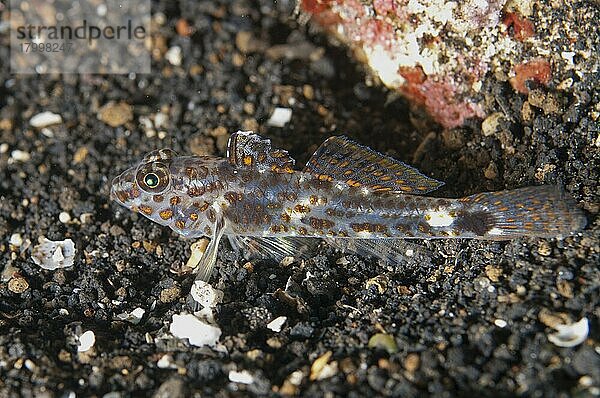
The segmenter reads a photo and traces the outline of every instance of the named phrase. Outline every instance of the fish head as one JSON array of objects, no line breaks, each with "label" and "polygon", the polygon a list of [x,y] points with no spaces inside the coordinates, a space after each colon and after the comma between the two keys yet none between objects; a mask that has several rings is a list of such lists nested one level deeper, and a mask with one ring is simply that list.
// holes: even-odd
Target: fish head
[{"label": "fish head", "polygon": [[169,149],[160,149],[148,153],[139,164],[129,168],[113,179],[110,194],[111,198],[121,205],[135,212],[139,212],[152,220],[161,224],[165,224],[157,212],[159,205],[167,198],[174,195],[173,180],[170,168],[171,162],[178,156],[175,152]]},{"label": "fish head", "polygon": [[211,235],[217,216],[216,210],[212,206],[222,193],[223,185],[221,180],[225,174],[222,170],[226,162],[210,156],[178,156],[173,150],[162,149],[151,152],[137,165],[126,170],[113,180],[111,188],[111,198],[130,210],[137,212],[159,224],[167,226],[183,236],[194,237]]}]

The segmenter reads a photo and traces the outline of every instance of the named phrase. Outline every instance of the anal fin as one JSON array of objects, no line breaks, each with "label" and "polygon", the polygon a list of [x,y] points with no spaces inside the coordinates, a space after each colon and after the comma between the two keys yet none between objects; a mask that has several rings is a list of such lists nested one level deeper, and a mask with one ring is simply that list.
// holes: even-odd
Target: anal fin
[{"label": "anal fin", "polygon": [[344,253],[348,253],[355,254],[362,257],[372,257],[389,264],[398,265],[405,261],[408,257],[412,257],[426,255],[426,249],[412,242],[400,239],[363,239],[341,238],[328,238],[324,241]]},{"label": "anal fin", "polygon": [[303,171],[310,173],[324,180],[340,180],[353,187],[363,186],[375,192],[392,192],[412,194],[424,194],[440,187],[443,183],[432,178],[425,176],[416,169],[388,156],[379,153],[371,149],[356,143],[343,136],[336,136],[328,139],[320,146],[307,163]]}]

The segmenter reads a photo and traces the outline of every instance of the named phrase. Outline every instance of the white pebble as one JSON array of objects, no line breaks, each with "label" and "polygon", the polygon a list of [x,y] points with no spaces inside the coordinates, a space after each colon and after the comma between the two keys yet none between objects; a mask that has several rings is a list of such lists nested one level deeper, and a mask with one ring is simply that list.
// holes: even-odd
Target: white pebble
[{"label": "white pebble", "polygon": [[180,66],[182,62],[182,49],[178,46],[173,46],[165,53],[165,57],[169,63],[170,63],[175,66]]},{"label": "white pebble", "polygon": [[578,322],[568,325],[563,325],[559,324],[554,326],[558,333],[548,334],[548,340],[557,346],[562,347],[574,347],[584,342],[588,336],[589,330],[589,324],[588,319],[585,317]]},{"label": "white pebble", "polygon": [[5,143],[1,143],[3,144],[0,144],[0,154],[6,153],[8,151],[9,147],[9,145]]},{"label": "white pebble", "polygon": [[81,223],[83,224],[90,223],[92,220],[92,213],[82,213],[79,218]]},{"label": "white pebble", "polygon": [[47,111],[34,115],[30,120],[30,126],[37,128],[41,128],[53,125],[63,123],[61,115],[57,114]]},{"label": "white pebble", "polygon": [[198,303],[204,308],[213,308],[222,301],[223,296],[223,292],[217,289],[214,289],[211,285],[206,282],[200,280],[196,280],[192,286],[190,293],[193,299]]},{"label": "white pebble", "polygon": [[168,116],[161,112],[160,112],[156,114],[154,120],[154,125],[156,128],[160,128],[165,126],[168,120]]},{"label": "white pebble", "polygon": [[498,327],[503,328],[507,326],[507,322],[505,320],[501,319],[496,319],[494,322],[494,324]]},{"label": "white pebble", "polygon": [[59,221],[64,224],[68,223],[71,219],[71,217],[68,212],[61,212],[59,215]]},{"label": "white pebble", "polygon": [[253,376],[247,370],[237,371],[231,370],[229,373],[229,379],[230,381],[244,384],[251,384],[255,381],[254,380]]},{"label": "white pebble", "polygon": [[273,113],[267,122],[267,125],[277,127],[283,127],[291,120],[292,114],[292,109],[288,108],[275,107]]},{"label": "white pebble", "polygon": [[39,240],[39,244],[34,247],[31,255],[34,262],[42,268],[49,270],[56,270],[54,269],[69,267],[73,265],[76,250],[73,242],[70,238],[62,241],[51,241],[42,236]]},{"label": "white pebble", "polygon": [[135,324],[139,324],[145,313],[145,309],[138,307],[129,313],[125,312],[117,315],[117,319],[130,322],[130,323]]},{"label": "white pebble", "polygon": [[176,365],[173,361],[173,357],[168,354],[164,354],[157,362],[157,367],[161,369],[166,369],[170,368],[173,369],[178,367]]},{"label": "white pebble", "polygon": [[11,153],[11,158],[16,161],[26,162],[26,161],[30,160],[31,157],[29,153],[25,151],[17,150],[13,150]]},{"label": "white pebble", "polygon": [[93,347],[95,343],[95,335],[93,331],[89,330],[85,332],[79,337],[79,341],[78,352],[83,352],[87,351]]},{"label": "white pebble", "polygon": [[176,337],[189,339],[189,343],[196,346],[215,346],[220,338],[221,332],[220,328],[210,325],[200,320],[191,314],[173,314],[173,320],[170,326],[170,332]]},{"label": "white pebble", "polygon": [[23,240],[20,234],[16,233],[11,235],[9,243],[14,246],[18,247],[22,245],[23,241]]},{"label": "white pebble", "polygon": [[267,328],[271,330],[276,332],[280,332],[281,331],[283,326],[287,319],[288,318],[284,316],[280,316],[272,321],[268,324],[267,323]]}]

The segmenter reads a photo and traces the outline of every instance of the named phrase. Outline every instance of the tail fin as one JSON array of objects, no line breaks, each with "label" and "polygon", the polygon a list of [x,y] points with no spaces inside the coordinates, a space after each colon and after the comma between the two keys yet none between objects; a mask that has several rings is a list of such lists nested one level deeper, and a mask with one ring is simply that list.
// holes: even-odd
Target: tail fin
[{"label": "tail fin", "polygon": [[[464,213],[457,221],[465,229],[473,232],[484,239],[503,240],[524,236],[549,237],[565,236],[584,228],[586,224],[586,219],[583,213],[569,197],[558,186],[537,186],[511,190],[477,194],[461,199],[466,208]],[[475,225],[477,230],[468,227]]]}]

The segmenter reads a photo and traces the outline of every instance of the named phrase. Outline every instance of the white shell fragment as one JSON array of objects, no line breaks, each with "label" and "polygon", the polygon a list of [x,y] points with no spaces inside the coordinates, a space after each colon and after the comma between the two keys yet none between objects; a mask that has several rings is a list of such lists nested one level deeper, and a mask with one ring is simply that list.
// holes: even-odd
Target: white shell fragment
[{"label": "white shell fragment", "polygon": [[23,240],[20,234],[16,233],[15,233],[11,235],[9,242],[12,245],[16,247],[20,247],[22,245],[23,241]]},{"label": "white shell fragment", "polygon": [[32,251],[32,260],[43,269],[52,270],[73,266],[74,256],[76,251],[74,243],[70,238],[62,241],[51,241],[44,237],[39,237],[39,244],[34,247]]},{"label": "white shell fragment", "polygon": [[61,115],[57,114],[47,111],[34,115],[30,120],[30,126],[37,128],[41,128],[53,125],[62,123],[63,121]]},{"label": "white shell fragment", "polygon": [[30,160],[31,156],[28,152],[20,150],[13,150],[11,153],[11,158],[15,161],[26,162]]},{"label": "white shell fragment", "polygon": [[287,320],[287,316],[280,316],[271,321],[266,327],[271,330],[275,332],[279,332],[281,331],[283,326]]},{"label": "white shell fragment", "polygon": [[215,308],[217,304],[221,302],[223,298],[223,293],[221,290],[215,289],[209,284],[201,280],[196,280],[192,286],[190,293],[193,299],[198,303],[204,308]]},{"label": "white shell fragment", "polygon": [[176,337],[189,339],[189,344],[197,346],[215,346],[220,338],[221,332],[220,328],[210,325],[200,320],[191,314],[173,314],[173,320],[170,326],[170,332]]},{"label": "white shell fragment", "polygon": [[133,311],[129,313],[125,312],[117,315],[117,319],[129,322],[135,325],[135,324],[139,324],[145,313],[145,310],[139,307],[138,307],[133,310]]},{"label": "white shell fragment", "polygon": [[569,325],[565,325],[559,324],[554,326],[558,333],[548,334],[548,340],[557,346],[562,347],[574,347],[584,342],[588,336],[589,330],[589,323],[587,318],[583,317],[580,321]]},{"label": "white shell fragment", "polygon": [[197,267],[201,260],[208,245],[209,239],[203,238],[190,245],[191,254],[185,266],[193,269]]},{"label": "white shell fragment", "polygon": [[85,332],[80,336],[79,337],[79,344],[78,349],[77,347],[78,352],[84,352],[90,350],[94,345],[96,340],[95,339],[95,335],[93,331],[89,330]]},{"label": "white shell fragment", "polygon": [[174,47],[169,48],[167,52],[165,54],[165,59],[171,64],[175,66],[179,66],[181,65],[183,56],[181,47],[177,46],[172,46]]},{"label": "white shell fragment", "polygon": [[247,370],[237,371],[231,370],[228,375],[230,381],[245,384],[251,384],[255,381],[254,380],[253,376]]},{"label": "white shell fragment", "polygon": [[283,127],[291,120],[292,114],[292,109],[286,108],[276,107],[273,112],[271,116],[267,122],[267,125],[277,127]]}]

